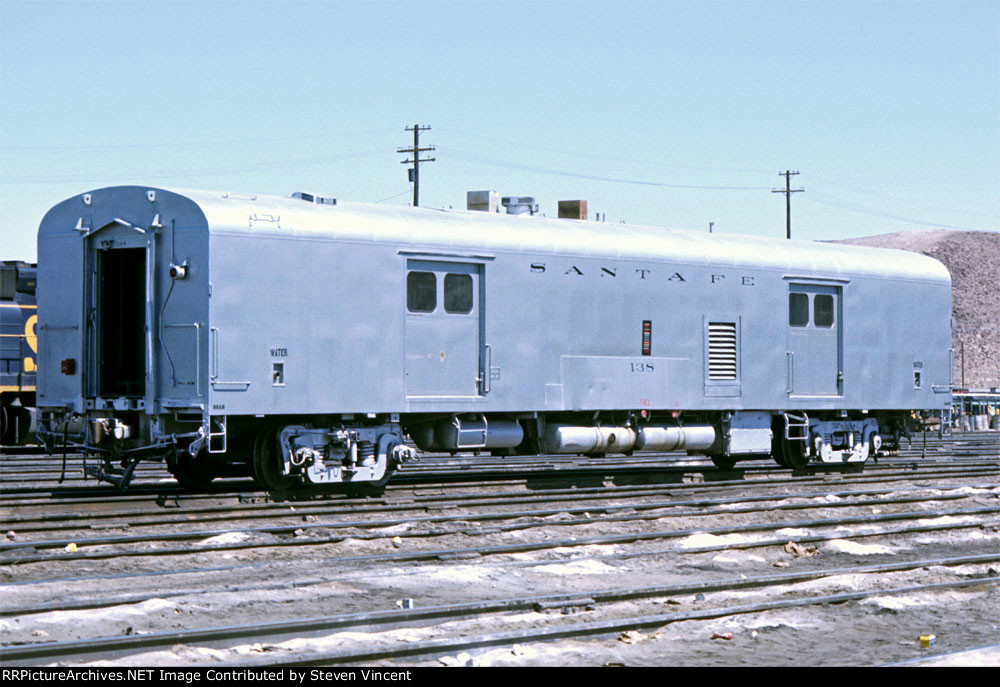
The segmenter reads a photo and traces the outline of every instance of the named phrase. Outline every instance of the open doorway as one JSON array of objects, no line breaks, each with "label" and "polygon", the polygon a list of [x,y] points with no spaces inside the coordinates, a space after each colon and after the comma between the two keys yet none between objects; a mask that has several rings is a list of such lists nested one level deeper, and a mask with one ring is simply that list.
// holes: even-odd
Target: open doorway
[{"label": "open doorway", "polygon": [[143,247],[99,251],[98,256],[98,278],[99,288],[97,321],[98,331],[99,388],[98,395],[105,398],[118,397],[142,397],[145,392],[145,335],[146,295],[145,291],[146,251]]}]

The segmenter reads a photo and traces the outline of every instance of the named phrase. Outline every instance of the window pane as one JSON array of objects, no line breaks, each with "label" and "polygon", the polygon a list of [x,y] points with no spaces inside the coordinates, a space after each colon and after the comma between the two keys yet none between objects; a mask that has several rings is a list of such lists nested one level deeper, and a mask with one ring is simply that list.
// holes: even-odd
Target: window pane
[{"label": "window pane", "polygon": [[0,270],[0,297],[4,300],[13,300],[15,294],[16,276],[16,271],[12,268],[4,268]]},{"label": "window pane", "polygon": [[789,322],[790,326],[799,327],[803,327],[807,326],[809,318],[808,311],[808,295],[800,293],[791,293],[789,296]]},{"label": "window pane", "polygon": [[833,306],[834,300],[831,295],[821,295],[814,296],[814,318],[816,326],[828,328],[833,326],[834,320]]},{"label": "window pane", "polygon": [[428,272],[410,272],[407,276],[407,309],[412,312],[433,312],[436,307],[436,281],[434,273]]},{"label": "window pane", "polygon": [[446,274],[444,282],[445,311],[449,313],[457,313],[466,314],[471,312],[473,308],[473,281],[470,275],[464,274]]}]

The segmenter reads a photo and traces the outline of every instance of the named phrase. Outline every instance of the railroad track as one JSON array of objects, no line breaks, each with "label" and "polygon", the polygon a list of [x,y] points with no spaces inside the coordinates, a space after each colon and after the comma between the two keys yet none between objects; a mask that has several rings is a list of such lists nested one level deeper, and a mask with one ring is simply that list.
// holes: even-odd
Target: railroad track
[{"label": "railroad track", "polygon": [[781,664],[786,651],[815,665],[882,664],[921,657],[915,635],[884,642],[877,634],[921,629],[938,634],[941,652],[978,647],[995,616],[1000,572],[1000,461],[986,456],[916,461],[903,455],[854,474],[823,471],[799,474],[753,465],[726,474],[703,465],[659,466],[664,478],[600,467],[588,477],[531,467],[517,479],[487,481],[442,471],[443,478],[390,486],[381,498],[354,499],[343,496],[275,503],[259,491],[227,488],[195,495],[171,488],[102,496],[88,488],[67,493],[24,492],[2,495],[0,531],[14,533],[0,544],[0,656],[6,666],[100,661],[120,665],[429,665],[447,663],[568,665],[696,663],[735,665],[743,661]]},{"label": "railroad track", "polygon": [[[118,527],[136,527],[200,521],[245,520],[272,518],[308,518],[323,515],[340,515],[354,513],[384,513],[419,509],[441,501],[454,507],[463,503],[547,503],[581,499],[587,496],[598,498],[631,498],[662,495],[675,497],[685,492],[740,488],[749,485],[758,486],[755,480],[733,479],[713,482],[710,487],[699,481],[683,482],[670,480],[662,484],[638,484],[564,488],[550,488],[532,495],[510,490],[511,484],[503,485],[506,491],[499,491],[492,483],[472,484],[445,484],[435,491],[395,486],[380,499],[328,499],[293,502],[273,502],[265,494],[245,493],[196,496],[164,493],[155,496],[127,493],[112,499],[76,498],[28,498],[7,496],[4,501],[5,513],[0,516],[0,529],[27,532],[70,530],[76,528],[107,529]],[[902,472],[891,469],[847,476],[839,481],[853,484],[966,477],[990,477],[997,472],[996,461],[939,467],[926,465],[916,476],[909,466]],[[825,485],[842,476],[835,474],[771,478],[766,481],[773,487],[794,484]],[[462,488],[469,489],[466,494],[456,490]]]},{"label": "railroad track", "polygon": [[[154,512],[108,509],[108,502],[97,502],[97,512],[49,512],[6,516],[0,519],[0,529],[8,532],[7,541],[0,542],[0,567],[43,562],[196,554],[212,551],[307,546],[340,542],[347,538],[377,540],[393,528],[403,528],[408,538],[438,539],[459,534],[469,536],[549,526],[545,519],[563,515],[561,526],[592,525],[597,517],[606,522],[656,521],[667,516],[695,518],[743,513],[874,507],[914,503],[925,507],[920,511],[862,517],[861,521],[925,518],[927,504],[969,499],[967,489],[940,484],[887,496],[885,485],[876,489],[831,491],[829,483],[813,483],[807,487],[816,491],[789,492],[788,484],[808,484],[807,480],[748,485],[766,493],[728,497],[684,499],[685,492],[731,490],[746,492],[747,484],[739,481],[702,488],[696,483],[673,486],[621,487],[551,490],[541,493],[445,493],[420,496],[403,494],[393,498],[328,504],[280,504],[264,502],[181,507],[180,500],[158,500],[158,505],[174,504],[175,508],[157,508]],[[923,471],[920,475],[893,476],[889,481],[924,481],[943,478],[996,478],[997,467],[980,470]],[[967,511],[961,508],[936,512],[935,517],[965,516]],[[853,481],[886,483],[885,476],[857,476]],[[455,553],[432,551],[424,555],[434,558]],[[670,532],[660,532],[640,537],[674,537]],[[60,507],[79,508],[83,503],[64,504]],[[444,513],[428,516],[427,510]],[[974,512],[990,513],[989,507]]]},{"label": "railroad track", "polygon": [[[652,454],[637,454],[627,457],[598,458],[562,455],[513,457],[429,455],[417,462],[403,466],[393,480],[417,483],[424,474],[436,480],[449,473],[465,478],[469,476],[502,479],[506,475],[518,476],[548,472],[589,472],[607,470],[657,471],[701,468],[715,470],[707,458],[675,452]],[[77,453],[68,456],[39,454],[24,448],[12,450],[8,446],[0,456],[0,482],[8,494],[17,492],[19,488],[42,489],[49,486],[59,488],[61,476],[67,488],[90,484],[105,488],[109,493],[115,490],[86,477],[83,467],[89,462]],[[936,434],[916,435],[893,456],[870,461],[867,469],[879,464],[890,466],[912,460],[945,460],[951,463],[964,459],[1000,459],[1000,432],[977,432],[938,438]],[[131,490],[176,484],[163,465],[156,463],[139,463]],[[745,471],[773,471],[777,468],[770,459],[737,463],[737,469]],[[248,480],[220,480],[220,484],[250,484]],[[817,465],[812,470],[830,469]]]},{"label": "railroad track", "polygon": [[[389,491],[400,488],[451,484],[464,485],[476,482],[526,482],[529,488],[546,488],[563,483],[580,486],[622,483],[680,483],[692,481],[725,481],[734,479],[785,478],[792,472],[765,461],[741,463],[733,470],[722,472],[706,461],[696,461],[686,458],[682,464],[651,464],[651,458],[634,461],[619,461],[612,465],[585,461],[567,461],[561,464],[522,466],[516,469],[502,467],[496,462],[478,468],[461,465],[457,467],[450,462],[417,472],[400,471],[388,487]],[[4,494],[4,503],[10,504],[48,497],[54,502],[87,497],[102,500],[121,500],[131,496],[154,495],[159,498],[190,493],[167,475],[153,482],[138,480],[124,493],[108,485],[82,479],[67,481],[66,485],[32,481],[16,482],[0,480]],[[998,464],[1000,455],[978,455],[973,457],[945,460],[914,460],[906,458],[884,459],[867,467],[863,474],[873,478],[896,472],[937,467],[948,469],[990,469]],[[199,492],[205,494],[258,493],[261,498],[267,498],[253,482],[245,479],[224,479]],[[351,493],[348,489],[327,492],[305,489],[282,497],[286,500],[306,500],[342,497]],[[857,472],[854,468],[835,466],[816,466],[795,473],[795,478]]]},{"label": "railroad track", "polygon": [[[836,594],[791,593],[793,597],[748,604],[704,604],[710,607],[673,612],[622,616],[612,607],[623,602],[669,600],[678,597],[695,597],[738,590],[775,591],[793,585],[839,575],[883,575],[923,568],[980,565],[1000,562],[1000,552],[993,554],[830,569],[751,577],[743,576],[702,583],[684,583],[635,588],[596,589],[581,593],[511,598],[471,604],[449,604],[419,609],[323,616],[250,625],[235,625],[119,637],[109,637],[0,648],[0,661],[15,662],[31,659],[66,658],[139,651],[185,643],[207,644],[249,639],[277,642],[271,646],[280,654],[268,656],[266,661],[253,661],[248,664],[290,666],[355,663],[429,655],[558,638],[579,637],[656,628],[683,621],[714,619],[795,607],[845,603],[872,598],[998,586],[1000,578],[984,577],[901,587],[888,585],[864,591]],[[377,649],[368,646],[332,652],[322,651],[305,657],[280,645],[283,638],[324,631],[385,626],[438,630],[442,620],[477,620],[491,616],[531,612],[554,613],[557,620],[529,630],[465,636],[451,626],[451,638],[429,637],[417,642],[391,642]],[[585,623],[563,620],[568,611],[594,612],[599,605],[609,618],[598,620],[589,617]]]}]

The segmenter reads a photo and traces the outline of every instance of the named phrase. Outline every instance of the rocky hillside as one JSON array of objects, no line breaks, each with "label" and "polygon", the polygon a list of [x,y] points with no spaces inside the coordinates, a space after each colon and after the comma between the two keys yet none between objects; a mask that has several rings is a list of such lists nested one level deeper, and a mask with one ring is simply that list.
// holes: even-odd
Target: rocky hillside
[{"label": "rocky hillside", "polygon": [[939,231],[905,232],[839,241],[841,243],[913,251],[935,258],[947,267],[952,277],[953,315],[954,383],[956,387],[983,389],[1000,386],[1000,233]]}]

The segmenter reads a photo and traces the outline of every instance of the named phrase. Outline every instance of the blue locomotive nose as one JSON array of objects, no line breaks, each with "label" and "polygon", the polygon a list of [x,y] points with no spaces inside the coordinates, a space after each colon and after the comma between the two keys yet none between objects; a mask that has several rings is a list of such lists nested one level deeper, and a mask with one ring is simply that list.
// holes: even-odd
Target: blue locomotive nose
[{"label": "blue locomotive nose", "polygon": [[38,343],[36,334],[37,314],[35,295],[36,273],[35,265],[18,261],[5,261],[0,266],[0,443],[8,445],[20,444],[27,440],[35,430],[37,423],[35,400]]}]

